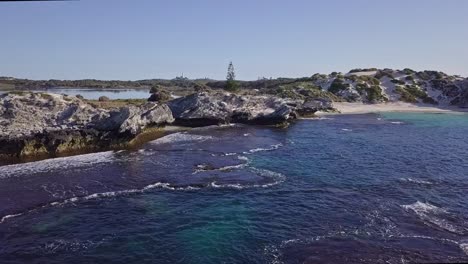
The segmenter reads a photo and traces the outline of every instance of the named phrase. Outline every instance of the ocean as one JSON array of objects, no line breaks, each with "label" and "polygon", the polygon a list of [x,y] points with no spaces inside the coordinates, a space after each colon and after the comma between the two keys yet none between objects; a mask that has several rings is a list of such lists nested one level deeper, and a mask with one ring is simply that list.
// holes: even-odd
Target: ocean
[{"label": "ocean", "polygon": [[468,262],[468,114],[384,113],[355,115],[334,115],[316,119],[299,120],[287,128],[276,128],[238,125],[232,126],[200,128],[185,132],[177,132],[147,143],[138,150],[111,151],[4,166],[0,166],[0,263],[336,263],[377,263]]}]

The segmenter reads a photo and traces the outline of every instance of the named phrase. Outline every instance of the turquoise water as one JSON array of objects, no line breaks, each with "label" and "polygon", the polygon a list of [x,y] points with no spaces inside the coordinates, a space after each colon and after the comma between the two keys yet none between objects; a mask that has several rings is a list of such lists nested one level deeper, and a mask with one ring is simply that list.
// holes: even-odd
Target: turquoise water
[{"label": "turquoise water", "polygon": [[0,167],[0,215],[3,219],[0,225],[0,258],[7,263],[306,263],[380,263],[459,262],[468,261],[468,202],[467,197],[468,115],[393,113],[376,114],[332,116],[324,119],[298,121],[287,129],[242,126],[193,130],[189,133],[176,133],[149,143],[137,151],[107,152]]}]

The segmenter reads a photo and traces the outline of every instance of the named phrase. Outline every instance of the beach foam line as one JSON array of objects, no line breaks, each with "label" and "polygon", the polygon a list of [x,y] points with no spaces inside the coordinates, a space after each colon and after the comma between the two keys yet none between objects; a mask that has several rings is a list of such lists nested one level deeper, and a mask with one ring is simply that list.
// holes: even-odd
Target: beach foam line
[{"label": "beach foam line", "polygon": [[9,178],[9,177],[35,173],[48,172],[55,170],[63,170],[86,166],[95,165],[103,163],[107,163],[115,161],[115,152],[111,151],[105,151],[107,152],[102,152],[85,154],[72,156],[47,159],[33,162],[16,164],[8,165],[4,166],[0,166],[0,179]]}]

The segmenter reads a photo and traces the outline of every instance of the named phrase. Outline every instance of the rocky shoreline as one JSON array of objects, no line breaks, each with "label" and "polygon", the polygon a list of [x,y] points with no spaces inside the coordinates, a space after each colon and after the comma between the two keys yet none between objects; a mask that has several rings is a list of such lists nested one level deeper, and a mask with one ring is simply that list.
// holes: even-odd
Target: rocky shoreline
[{"label": "rocky shoreline", "polygon": [[181,126],[194,127],[235,123],[265,125],[285,126],[299,117],[312,115],[318,111],[328,111],[333,109],[330,101],[317,99],[308,101],[283,99],[272,96],[261,96],[239,95],[223,92],[202,92],[193,94],[164,103],[148,102],[139,106],[131,105],[109,110],[96,107],[77,97],[64,95],[43,93],[9,93],[0,95],[0,162],[17,162],[22,160],[48,158],[57,156],[126,148],[161,135],[163,127],[170,124]]}]

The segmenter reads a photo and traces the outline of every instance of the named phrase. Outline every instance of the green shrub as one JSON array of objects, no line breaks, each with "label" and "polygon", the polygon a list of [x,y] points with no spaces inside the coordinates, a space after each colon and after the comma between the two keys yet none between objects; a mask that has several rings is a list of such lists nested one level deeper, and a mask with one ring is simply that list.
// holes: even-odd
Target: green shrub
[{"label": "green shrub", "polygon": [[392,79],[391,82],[395,84],[404,85],[405,85],[405,82],[401,80],[396,79]]},{"label": "green shrub", "polygon": [[345,80],[346,79],[350,80],[354,82],[358,80],[358,76],[352,74],[350,75],[345,76]]},{"label": "green shrub", "polygon": [[161,86],[159,85],[154,85],[150,88],[150,92],[151,94],[159,92],[159,91],[161,88]]},{"label": "green shrub", "polygon": [[226,90],[231,92],[235,92],[235,91],[239,90],[239,83],[238,85],[237,81],[233,80],[227,80],[226,83]]},{"label": "green shrub", "polygon": [[393,79],[393,77],[392,73],[385,70],[379,70],[375,75],[374,77],[377,79],[381,79],[386,76],[386,77],[390,77],[388,78]]},{"label": "green shrub", "polygon": [[357,69],[353,69],[348,72],[350,73],[365,72],[377,71],[379,69],[375,68],[368,68],[364,69],[358,68]]},{"label": "green shrub", "polygon": [[431,75],[426,71],[422,71],[424,72],[420,72],[416,73],[416,76],[423,80],[427,80],[426,81],[431,79]]},{"label": "green shrub", "polygon": [[414,85],[406,85],[406,90],[413,95],[413,96],[417,98],[421,98],[421,99],[426,97],[427,96],[426,92],[423,91],[416,86]]},{"label": "green shrub", "polygon": [[362,75],[364,76],[359,76],[357,77],[360,81],[368,83],[372,85],[380,85],[380,80],[374,77],[370,76]]},{"label": "green shrub", "polygon": [[404,68],[406,69],[403,69],[403,73],[406,75],[411,75],[417,72],[413,70],[408,68]]},{"label": "green shrub", "polygon": [[107,97],[105,96],[100,96],[98,99],[98,101],[102,102],[109,101],[111,100]]},{"label": "green shrub", "polygon": [[293,89],[281,86],[277,88],[276,89],[274,93],[277,96],[284,98],[298,99],[302,99],[303,97],[302,95],[298,93]]},{"label": "green shrub", "polygon": [[400,100],[405,102],[412,103],[416,103],[417,101],[416,97],[415,97],[410,93],[403,87],[402,86],[398,86],[396,87],[396,91],[399,95],[400,93]]},{"label": "green shrub", "polygon": [[367,95],[367,100],[371,102],[385,101],[388,99],[382,94],[383,92],[379,85],[372,85],[366,89]]},{"label": "green shrub", "polygon": [[378,85],[369,85],[361,83],[361,84],[356,85],[356,89],[361,96],[367,95],[366,96],[367,101],[372,102],[377,102],[386,101],[387,99],[384,95],[383,97],[383,92],[380,86]]},{"label": "green shrub", "polygon": [[311,77],[311,81],[315,81],[313,82],[320,80],[326,79],[327,77],[327,75],[317,73],[312,76]]},{"label": "green shrub", "polygon": [[338,94],[341,91],[345,90],[349,88],[349,84],[345,84],[342,79],[336,78],[331,84],[329,89],[328,91],[334,94]]},{"label": "green shrub", "polygon": [[357,92],[361,95],[364,95],[365,92],[368,87],[369,86],[363,83],[358,83],[360,84],[357,84],[355,88],[356,88]]}]

